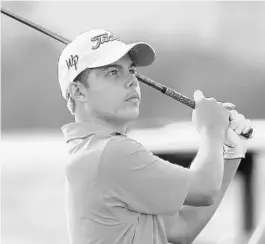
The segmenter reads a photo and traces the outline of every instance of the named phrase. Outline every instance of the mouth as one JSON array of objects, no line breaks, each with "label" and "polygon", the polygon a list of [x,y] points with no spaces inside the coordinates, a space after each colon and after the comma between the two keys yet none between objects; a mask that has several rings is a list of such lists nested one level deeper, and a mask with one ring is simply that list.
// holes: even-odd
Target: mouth
[{"label": "mouth", "polygon": [[140,101],[141,99],[139,95],[137,94],[133,94],[129,96],[124,100],[127,101]]}]

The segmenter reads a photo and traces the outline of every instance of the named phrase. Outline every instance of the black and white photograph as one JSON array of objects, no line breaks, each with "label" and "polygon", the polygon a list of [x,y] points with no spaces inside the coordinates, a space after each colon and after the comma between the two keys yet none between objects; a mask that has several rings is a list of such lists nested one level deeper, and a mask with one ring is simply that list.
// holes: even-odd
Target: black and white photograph
[{"label": "black and white photograph", "polygon": [[1,1],[1,183],[1,243],[6,244],[265,244],[265,1]]}]

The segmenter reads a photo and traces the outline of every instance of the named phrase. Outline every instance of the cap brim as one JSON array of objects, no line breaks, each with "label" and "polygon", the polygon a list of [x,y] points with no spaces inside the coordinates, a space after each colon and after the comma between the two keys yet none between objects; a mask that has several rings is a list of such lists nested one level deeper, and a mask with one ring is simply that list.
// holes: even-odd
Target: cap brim
[{"label": "cap brim", "polygon": [[105,66],[113,63],[117,61],[122,58],[122,57],[128,53],[129,53],[130,56],[132,60],[137,67],[142,66],[146,66],[152,64],[155,59],[156,54],[155,53],[154,49],[148,44],[144,42],[136,42],[138,43],[134,43],[126,45],[120,46],[111,50],[106,51],[91,65],[87,68],[93,68]]}]

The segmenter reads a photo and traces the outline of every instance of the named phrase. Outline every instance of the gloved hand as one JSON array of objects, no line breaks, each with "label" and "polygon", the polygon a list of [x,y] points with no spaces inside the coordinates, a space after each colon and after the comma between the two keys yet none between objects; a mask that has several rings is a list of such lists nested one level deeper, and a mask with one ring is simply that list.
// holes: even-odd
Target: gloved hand
[{"label": "gloved hand", "polygon": [[[247,133],[251,127],[251,123],[249,119],[245,119],[244,115],[240,114],[235,110],[234,109],[230,111],[230,122],[229,129],[226,131],[226,135],[224,143],[224,159],[244,158],[247,148],[248,140],[244,137],[239,134],[246,133]],[[229,106],[227,109],[229,110]]]}]

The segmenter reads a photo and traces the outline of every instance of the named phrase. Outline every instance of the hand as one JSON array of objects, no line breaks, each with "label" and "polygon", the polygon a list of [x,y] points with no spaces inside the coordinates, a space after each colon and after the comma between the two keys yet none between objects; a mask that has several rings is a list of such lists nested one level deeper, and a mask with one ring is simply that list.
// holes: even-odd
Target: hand
[{"label": "hand", "polygon": [[216,101],[216,99],[212,98],[205,98],[202,92],[198,90],[199,91],[195,91],[194,96],[195,103],[196,105],[194,110],[192,114],[192,120],[196,125],[198,131],[204,130],[212,132],[216,132],[224,136],[225,136],[225,133],[229,126],[229,110],[225,109],[222,103]]},{"label": "hand", "polygon": [[224,144],[224,159],[244,158],[247,148],[247,139],[239,134],[246,133],[247,133],[251,127],[251,123],[249,119],[245,119],[244,115],[240,114],[235,110],[231,110],[230,113],[230,124],[229,128],[226,133],[226,136]]},{"label": "hand", "polygon": [[229,127],[235,131],[238,135],[242,134],[246,134],[250,129],[252,127],[249,119],[246,119],[244,115],[240,114],[235,110],[231,110],[230,113],[230,125]]}]

